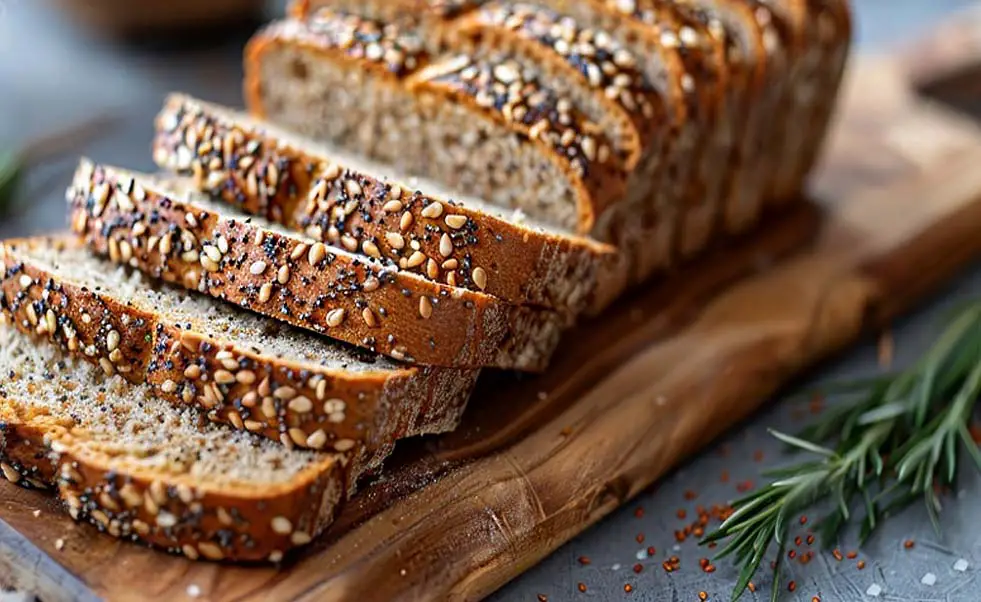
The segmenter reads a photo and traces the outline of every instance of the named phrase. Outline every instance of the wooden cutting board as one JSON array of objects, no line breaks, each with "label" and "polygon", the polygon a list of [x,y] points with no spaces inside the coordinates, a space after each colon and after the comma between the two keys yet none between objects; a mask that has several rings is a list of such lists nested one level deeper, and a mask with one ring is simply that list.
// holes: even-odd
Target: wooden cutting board
[{"label": "wooden cutting board", "polygon": [[[820,203],[805,205],[767,223],[755,237],[732,245],[623,301],[603,316],[569,334],[549,373],[535,378],[487,373],[458,433],[401,444],[383,479],[369,485],[348,505],[335,527],[297,560],[278,569],[195,563],[110,538],[65,517],[45,495],[0,484],[0,573],[14,586],[38,593],[45,601],[105,598],[116,600],[249,600],[474,600],[485,596],[630,499],[671,468],[756,409],[793,376],[902,313],[981,254],[981,132],[971,120],[914,97],[901,62],[891,57],[863,57],[854,61],[838,125],[813,190]],[[928,73],[929,61],[917,58],[917,75]]]}]

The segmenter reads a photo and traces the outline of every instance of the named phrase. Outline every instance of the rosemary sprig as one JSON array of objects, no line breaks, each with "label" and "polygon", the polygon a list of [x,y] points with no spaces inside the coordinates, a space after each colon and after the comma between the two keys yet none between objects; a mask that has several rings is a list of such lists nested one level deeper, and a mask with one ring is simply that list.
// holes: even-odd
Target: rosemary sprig
[{"label": "rosemary sprig", "polygon": [[[942,506],[935,485],[954,486],[961,452],[965,450],[981,471],[981,455],[968,430],[973,408],[981,393],[981,302],[960,309],[932,348],[911,368],[893,374],[832,387],[838,393],[858,396],[827,411],[823,418],[796,437],[770,430],[771,434],[794,449],[812,454],[815,459],[765,473],[773,481],[732,504],[733,512],[716,531],[705,537],[703,544],[727,540],[717,557],[732,557],[741,569],[732,599],[737,600],[746,589],[773,543],[778,549],[771,600],[777,600],[780,562],[793,518],[814,505],[833,503],[834,508],[816,525],[825,546],[833,543],[843,527],[851,522],[856,499],[864,508],[859,540],[864,543],[886,515],[920,498],[924,501],[935,527],[939,529],[937,516]],[[821,444],[835,443],[833,449]]]}]

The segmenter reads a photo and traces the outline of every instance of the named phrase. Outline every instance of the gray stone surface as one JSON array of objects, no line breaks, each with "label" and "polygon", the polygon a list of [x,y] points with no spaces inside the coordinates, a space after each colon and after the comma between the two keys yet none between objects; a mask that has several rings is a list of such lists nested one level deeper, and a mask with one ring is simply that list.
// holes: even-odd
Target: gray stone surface
[{"label": "gray stone surface", "polygon": [[[104,111],[117,118],[117,125],[98,139],[54,158],[33,171],[28,183],[30,203],[19,215],[0,219],[0,236],[24,235],[64,226],[61,192],[80,153],[139,169],[152,169],[148,149],[151,119],[166,92],[177,89],[236,105],[240,99],[240,50],[246,31],[210,49],[183,48],[171,53],[123,47],[93,38],[67,23],[41,0],[0,0],[0,148],[18,148],[29,140]],[[727,599],[736,572],[723,561],[711,575],[700,570],[697,560],[706,554],[689,539],[674,550],[674,530],[683,525],[675,513],[683,507],[692,518],[696,504],[722,503],[736,496],[735,483],[757,479],[760,469],[787,461],[765,430],[768,425],[792,431],[802,423],[794,417],[795,402],[778,402],[726,438],[727,456],[720,455],[718,446],[694,459],[634,502],[573,541],[495,595],[496,602],[534,600],[542,593],[551,601],[579,599],[673,601],[698,600],[698,592],[705,591],[712,600]],[[934,534],[921,508],[913,508],[890,522],[860,553],[867,567],[859,571],[856,559],[838,563],[826,552],[807,565],[791,564],[791,577],[798,583],[795,594],[785,592],[782,599],[807,602],[817,595],[825,602],[876,599],[866,594],[872,584],[881,588],[880,600],[967,602],[981,600],[976,578],[981,560],[981,531],[977,511],[981,480],[966,472],[961,493],[946,501],[942,538]],[[967,0],[856,0],[860,45],[871,49],[898,44],[949,10],[968,4]],[[897,365],[917,356],[936,333],[938,318],[944,307],[958,300],[981,294],[981,267],[896,330]],[[814,376],[813,382],[877,371],[874,347],[868,344]],[[661,562],[673,553],[681,559],[681,569],[669,575],[661,569]],[[638,560],[637,553],[648,546],[656,547],[655,557]],[[963,573],[952,568],[960,558],[970,565]],[[936,577],[933,586],[920,582],[929,573]],[[908,538],[917,542],[911,551],[901,545]],[[685,500],[687,490],[699,493],[696,500]],[[591,558],[588,567],[577,562],[580,555]],[[729,471],[729,483],[720,482],[722,471]],[[637,507],[645,509],[642,519],[634,516]],[[644,569],[638,575],[632,569],[638,562]],[[578,592],[578,583],[586,584],[586,593]],[[624,584],[631,584],[633,593],[624,593]],[[762,462],[753,459],[757,451],[762,452]],[[635,540],[642,532],[644,544]]]}]

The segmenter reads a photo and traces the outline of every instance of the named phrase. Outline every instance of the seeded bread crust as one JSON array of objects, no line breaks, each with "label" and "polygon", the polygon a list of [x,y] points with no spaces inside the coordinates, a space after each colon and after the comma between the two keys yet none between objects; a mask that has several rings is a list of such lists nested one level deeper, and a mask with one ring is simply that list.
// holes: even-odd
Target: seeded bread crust
[{"label": "seeded bread crust", "polygon": [[[328,453],[287,483],[245,487],[215,485],[189,474],[163,467],[160,471],[129,465],[126,460],[100,451],[98,445],[86,440],[85,429],[42,412],[29,401],[1,396],[0,401],[0,470],[6,479],[21,486],[54,490],[74,519],[91,523],[102,532],[131,541],[141,541],[193,559],[280,562],[287,551],[308,543],[333,521],[338,507],[345,497],[345,456]],[[77,375],[60,375],[55,367],[45,378],[56,379],[66,378],[78,387]],[[24,376],[7,369],[5,382]],[[0,314],[0,327],[4,327],[4,316]]]},{"label": "seeded bread crust", "polygon": [[451,430],[457,425],[477,376],[477,371],[411,367],[352,371],[337,370],[308,361],[275,357],[197,332],[192,325],[175,323],[166,316],[130,304],[77,275],[56,272],[32,259],[31,249],[56,249],[65,253],[86,253],[85,246],[69,237],[14,240],[0,244],[0,308],[21,331],[40,336],[102,368],[107,375],[119,374],[131,382],[150,384],[156,396],[177,405],[196,404],[210,420],[234,426],[293,447],[351,452],[350,489],[362,474],[378,468],[400,438]]},{"label": "seeded bread crust", "polygon": [[[411,188],[407,183],[379,179],[327,153],[309,150],[292,144],[272,128],[261,126],[230,111],[181,95],[171,95],[157,118],[154,157],[159,167],[193,177],[197,188],[255,215],[259,215],[332,245],[358,252],[438,282],[490,294],[512,303],[540,305],[576,314],[586,307],[596,286],[598,271],[611,262],[614,249],[584,238],[555,234],[528,227]],[[269,186],[270,165],[279,173],[278,181]]]},{"label": "seeded bread crust", "polygon": [[399,272],[300,235],[270,230],[261,218],[230,218],[213,203],[181,201],[145,177],[135,182],[132,173],[82,162],[69,193],[72,229],[98,254],[148,273],[156,278],[202,292],[277,319],[399,360],[460,368],[497,367],[531,371],[543,371],[557,343],[564,320],[556,313],[507,304],[487,295],[438,284],[405,272]]},{"label": "seeded bread crust", "polygon": [[[74,435],[64,426],[43,416],[31,416],[29,409],[12,400],[0,399],[0,467],[6,479],[21,486],[54,490],[73,519],[90,523],[102,532],[124,539],[143,542],[192,559],[280,562],[289,550],[308,543],[331,523],[345,495],[343,464],[327,454],[319,468],[310,470],[290,486],[251,495],[236,496],[202,487],[198,479],[125,472],[114,467],[111,458],[76,447]],[[272,518],[282,519],[273,527]]]},{"label": "seeded bread crust", "polygon": [[[614,154],[602,129],[540,81],[524,78],[519,68],[507,68],[508,85],[499,82],[494,70],[505,73],[501,63],[491,64],[463,55],[426,60],[424,49],[413,55],[414,70],[400,59],[394,67],[387,48],[407,35],[394,23],[383,26],[353,15],[346,15],[323,9],[304,21],[290,20],[273,23],[254,37],[246,50],[246,100],[251,112],[258,117],[268,117],[268,109],[264,106],[261,64],[267,54],[289,49],[313,53],[322,60],[346,60],[351,69],[381,69],[389,80],[415,96],[422,105],[447,103],[473,114],[475,120],[486,120],[504,127],[538,150],[540,157],[551,162],[566,178],[576,197],[575,212],[562,225],[587,235],[599,216],[623,195],[626,175],[624,167]],[[369,43],[358,40],[366,39],[353,33],[364,29],[381,33]]]}]

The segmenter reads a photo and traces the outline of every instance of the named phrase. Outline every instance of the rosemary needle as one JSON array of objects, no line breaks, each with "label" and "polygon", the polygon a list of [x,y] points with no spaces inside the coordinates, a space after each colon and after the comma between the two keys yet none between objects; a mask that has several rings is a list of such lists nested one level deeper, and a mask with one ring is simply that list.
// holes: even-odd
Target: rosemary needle
[{"label": "rosemary needle", "polygon": [[859,536],[863,543],[889,513],[922,498],[936,529],[941,504],[934,485],[953,486],[961,453],[963,449],[981,471],[981,454],[969,431],[973,408],[981,393],[981,301],[960,308],[936,343],[918,362],[905,371],[832,388],[856,398],[829,409],[821,419],[797,437],[770,430],[771,434],[793,449],[809,453],[815,458],[765,473],[770,483],[732,503],[733,512],[716,531],[704,537],[703,544],[726,541],[717,557],[732,557],[741,571],[731,599],[738,600],[761,565],[772,543],[778,547],[771,599],[777,600],[780,563],[794,516],[818,504],[833,504],[833,509],[816,524],[824,545],[831,545],[843,527],[852,521],[855,502],[859,500],[864,511]]}]

